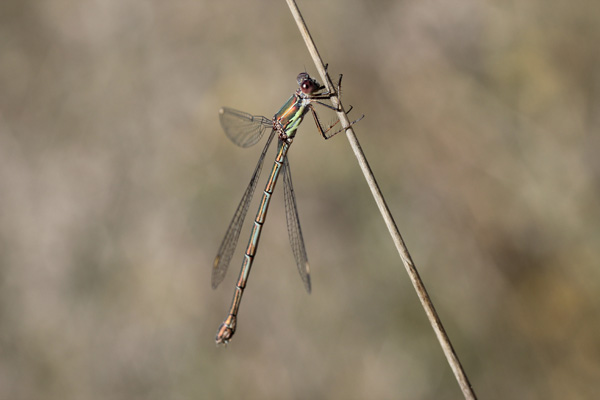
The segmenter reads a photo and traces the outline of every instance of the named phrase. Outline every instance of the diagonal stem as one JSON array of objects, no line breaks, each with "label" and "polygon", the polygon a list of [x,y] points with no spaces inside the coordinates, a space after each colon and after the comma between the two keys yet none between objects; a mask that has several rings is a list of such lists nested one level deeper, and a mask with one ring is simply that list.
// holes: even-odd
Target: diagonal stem
[{"label": "diagonal stem", "polygon": [[[331,98],[332,104],[340,109],[337,113],[340,121],[345,130],[352,149],[356,157],[370,189],[384,220],[408,274],[446,357],[463,393],[465,399],[477,399],[472,388],[439,317],[429,296],[395,222],[379,188],[373,173],[363,152],[337,94]],[[294,0],[286,0],[322,80],[330,92],[334,93],[334,87],[308,29]]]}]

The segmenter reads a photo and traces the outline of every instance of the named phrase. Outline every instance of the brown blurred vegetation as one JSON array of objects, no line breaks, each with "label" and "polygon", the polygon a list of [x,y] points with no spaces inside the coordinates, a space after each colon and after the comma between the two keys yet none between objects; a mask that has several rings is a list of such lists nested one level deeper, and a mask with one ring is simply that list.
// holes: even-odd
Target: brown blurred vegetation
[{"label": "brown blurred vegetation", "polygon": [[[241,150],[228,141],[218,125],[217,111],[222,104],[270,117],[294,91],[297,72],[315,70],[284,2],[4,0],[0,6],[0,398],[5,399],[372,399],[456,399],[462,396],[430,328],[343,135],[323,142],[310,121],[302,126],[290,154],[301,221],[313,274],[313,295],[305,294],[287,242],[282,192],[276,194],[240,314],[238,332],[228,349],[214,347],[214,334],[226,312],[241,259],[240,248],[225,281],[217,291],[210,290],[210,270],[218,245],[255,164],[259,149]],[[452,1],[301,1],[299,5],[332,75],[344,72],[344,103],[367,117],[355,128],[398,224],[477,394],[484,399],[591,399],[600,391],[599,263],[600,259],[600,46],[600,8],[592,1]],[[323,110],[325,121],[335,117]]]}]

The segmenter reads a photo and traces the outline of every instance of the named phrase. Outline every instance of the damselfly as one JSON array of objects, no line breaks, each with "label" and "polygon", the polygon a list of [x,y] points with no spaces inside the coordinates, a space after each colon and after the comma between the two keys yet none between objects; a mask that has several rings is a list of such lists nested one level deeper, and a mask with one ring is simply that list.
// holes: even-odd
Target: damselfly
[{"label": "damselfly", "polygon": [[226,344],[232,337],[236,330],[237,316],[242,296],[257,249],[262,227],[265,221],[269,204],[278,176],[283,168],[284,194],[288,232],[293,252],[300,275],[307,291],[311,292],[310,270],[299,220],[288,160],[286,156],[298,128],[309,109],[312,114],[319,132],[324,139],[332,137],[343,129],[328,135],[335,123],[324,130],[312,104],[318,104],[337,111],[337,109],[321,101],[329,99],[335,94],[339,95],[342,76],[340,75],[336,93],[329,92],[306,72],[298,74],[297,80],[299,87],[272,119],[261,116],[256,116],[228,108],[223,108],[219,111],[221,124],[227,136],[239,147],[249,147],[258,142],[267,129],[271,131],[248,185],[236,210],[215,259],[212,271],[212,287],[216,288],[223,280],[239,238],[240,232],[262,168],[265,155],[274,137],[278,138],[277,155],[267,182],[253,226],[243,260],[241,271],[237,282],[232,303],[227,317],[218,329],[216,340],[217,344]]}]

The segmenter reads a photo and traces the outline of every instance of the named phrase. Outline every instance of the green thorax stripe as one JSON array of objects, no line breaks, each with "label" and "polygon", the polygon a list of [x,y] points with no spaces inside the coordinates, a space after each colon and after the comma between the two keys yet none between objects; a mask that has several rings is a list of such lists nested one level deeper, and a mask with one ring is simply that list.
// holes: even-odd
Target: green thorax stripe
[{"label": "green thorax stripe", "polygon": [[274,119],[280,123],[284,131],[289,138],[293,138],[297,129],[303,118],[307,110],[306,106],[303,103],[303,99],[295,94],[294,93],[275,115]]}]

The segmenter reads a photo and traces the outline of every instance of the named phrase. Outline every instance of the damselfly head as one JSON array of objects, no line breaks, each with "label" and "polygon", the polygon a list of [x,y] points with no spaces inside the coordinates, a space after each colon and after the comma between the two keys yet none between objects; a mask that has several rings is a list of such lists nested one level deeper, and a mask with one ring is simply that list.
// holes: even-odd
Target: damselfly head
[{"label": "damselfly head", "polygon": [[310,94],[316,91],[321,87],[319,83],[314,79],[310,77],[308,73],[303,72],[298,75],[297,80],[299,86],[301,90],[304,94]]}]

